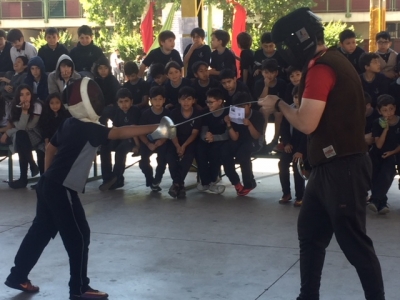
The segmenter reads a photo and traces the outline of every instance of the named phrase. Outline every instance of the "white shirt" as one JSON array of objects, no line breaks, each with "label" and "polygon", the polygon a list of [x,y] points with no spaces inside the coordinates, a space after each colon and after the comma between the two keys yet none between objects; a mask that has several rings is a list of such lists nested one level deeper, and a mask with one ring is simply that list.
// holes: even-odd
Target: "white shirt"
[{"label": "white shirt", "polygon": [[23,47],[24,49],[19,50],[19,51],[14,47],[13,46],[10,50],[10,56],[13,63],[14,64],[18,56],[25,56],[29,59],[33,57],[37,56],[37,51],[35,47],[30,43],[26,41]]}]

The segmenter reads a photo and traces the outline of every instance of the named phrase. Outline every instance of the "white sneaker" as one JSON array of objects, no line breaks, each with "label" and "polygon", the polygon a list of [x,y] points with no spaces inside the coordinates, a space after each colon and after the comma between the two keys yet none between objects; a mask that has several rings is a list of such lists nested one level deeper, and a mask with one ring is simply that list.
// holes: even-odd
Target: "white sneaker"
[{"label": "white sneaker", "polygon": [[218,194],[222,194],[225,190],[225,186],[223,185],[217,185],[215,181],[214,183],[211,183],[209,187],[209,190],[214,193]]},{"label": "white sneaker", "polygon": [[202,191],[207,191],[209,189],[209,185],[202,185],[200,181],[197,186],[197,190]]}]

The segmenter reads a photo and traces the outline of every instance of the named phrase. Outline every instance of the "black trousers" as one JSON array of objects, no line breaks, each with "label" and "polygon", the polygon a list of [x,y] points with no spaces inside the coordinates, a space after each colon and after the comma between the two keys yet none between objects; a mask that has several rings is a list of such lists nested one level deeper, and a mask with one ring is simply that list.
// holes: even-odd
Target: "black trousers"
[{"label": "black trousers", "polygon": [[[135,144],[131,140],[127,139],[125,140],[110,140],[105,144],[101,145],[100,151],[101,165],[102,176],[104,181],[108,180],[115,176],[120,180],[123,179],[123,175],[125,170],[126,157],[129,152],[131,152]],[[114,168],[112,168],[111,152],[115,150],[115,161]]]},{"label": "black trousers", "polygon": [[291,193],[290,184],[290,167],[292,163],[293,172],[295,187],[295,196],[297,200],[303,199],[304,192],[305,188],[305,180],[301,176],[298,171],[296,163],[292,162],[294,153],[281,153],[280,160],[278,164],[279,170],[279,177],[282,189],[283,195],[287,195]]},{"label": "black trousers", "polygon": [[169,171],[174,184],[184,185],[184,182],[192,164],[195,155],[195,142],[191,143],[185,150],[184,156],[180,158],[178,155],[175,147],[171,141],[168,141],[167,150],[167,162],[169,167]]},{"label": "black trousers", "polygon": [[71,294],[82,294],[88,289],[89,279],[87,276],[88,248],[90,240],[90,229],[81,203],[77,193],[48,178],[44,174],[40,179],[36,188],[37,198],[37,209],[35,218],[16,255],[14,263],[15,265],[12,269],[8,279],[14,282],[21,283],[26,281],[30,272],[37,262],[43,251],[51,239],[59,232],[69,257],[70,267],[70,280],[69,285]]},{"label": "black trousers", "polygon": [[[145,144],[141,144],[140,150],[141,158],[139,162],[139,166],[145,176],[146,180],[146,186],[150,186],[153,182],[160,183],[163,177],[166,168],[167,160],[167,142],[160,147],[156,148],[154,152],[149,149]],[[154,178],[153,177],[153,169],[150,163],[150,157],[153,153],[157,153],[157,165]]]},{"label": "black trousers", "polygon": [[241,168],[243,184],[244,188],[254,188],[256,185],[253,174],[252,169],[251,154],[256,151],[259,147],[251,142],[247,141],[233,141],[231,140],[223,144],[221,148],[221,160],[224,167],[225,174],[226,174],[232,184],[235,185],[240,182],[239,176],[235,169],[235,163],[239,163]]},{"label": "black trousers", "polygon": [[319,291],[322,271],[326,250],[334,233],[340,247],[348,260],[356,269],[365,293],[366,300],[384,300],[384,289],[380,264],[374,250],[373,243],[366,233],[366,206],[365,201],[370,185],[372,168],[370,159],[367,154],[338,158],[329,163],[314,167],[311,172],[310,178],[306,187],[302,205],[298,220],[298,232],[300,247],[301,290],[298,300],[320,300]]},{"label": "black trousers", "polygon": [[[20,178],[27,181],[28,165],[32,168],[36,163],[33,158],[32,151],[33,151],[33,147],[29,138],[28,133],[24,130],[20,130],[16,132],[15,143],[15,147],[19,157],[20,173]],[[37,164],[40,170],[40,174],[44,174],[44,159],[45,155],[43,151],[37,150]]]},{"label": "black trousers", "polygon": [[195,155],[198,168],[198,171],[202,186],[203,185],[208,185],[212,182],[216,181],[221,169],[221,147],[227,142],[223,141],[209,143],[199,140],[196,146],[196,150]]},{"label": "black trousers", "polygon": [[381,209],[387,204],[387,194],[393,182],[396,172],[395,165],[396,167],[396,156],[393,155],[386,158],[383,158],[377,155],[371,154],[372,165],[373,167],[372,176],[371,197],[370,201],[375,204],[379,211]]}]

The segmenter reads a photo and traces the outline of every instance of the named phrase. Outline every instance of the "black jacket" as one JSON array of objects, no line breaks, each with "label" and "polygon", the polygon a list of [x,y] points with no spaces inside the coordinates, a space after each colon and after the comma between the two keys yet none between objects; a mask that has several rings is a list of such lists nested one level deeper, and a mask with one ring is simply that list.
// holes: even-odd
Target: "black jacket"
[{"label": "black jacket", "polygon": [[92,41],[89,45],[83,46],[78,42],[77,46],[70,51],[70,56],[73,61],[75,65],[75,69],[77,72],[86,71],[91,72],[93,64],[100,58],[105,56],[102,51],[98,46],[94,45]]},{"label": "black jacket", "polygon": [[41,47],[38,52],[38,56],[42,59],[45,65],[45,71],[48,72],[52,72],[56,70],[57,63],[59,58],[62,54],[64,54],[68,55],[69,53],[68,49],[62,44],[58,43],[57,47],[54,49],[50,48],[47,44]]},{"label": "black jacket", "polygon": [[13,66],[13,64],[10,55],[11,43],[7,41],[3,50],[0,54],[0,72],[14,71]]}]

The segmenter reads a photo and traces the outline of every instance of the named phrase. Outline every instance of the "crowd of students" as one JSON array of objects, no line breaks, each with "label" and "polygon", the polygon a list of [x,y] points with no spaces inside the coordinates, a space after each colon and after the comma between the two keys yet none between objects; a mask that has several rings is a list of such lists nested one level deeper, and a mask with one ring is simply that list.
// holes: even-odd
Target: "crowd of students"
[{"label": "crowd of students", "polygon": [[[294,65],[288,66],[276,50],[270,33],[263,34],[260,41],[260,50],[251,51],[253,39],[246,31],[236,37],[242,52],[238,58],[227,47],[231,37],[225,30],[217,30],[212,33],[210,46],[205,44],[205,31],[199,27],[191,31],[192,43],[184,49],[183,60],[175,47],[175,34],[170,31],[162,31],[158,37],[160,47],[149,52],[141,62],[128,61],[123,64],[125,82],[120,85],[120,59],[118,49],[112,54],[110,62],[99,47],[93,44],[91,28],[83,24],[78,30],[79,43],[70,52],[60,43],[57,28],[47,28],[45,34],[47,44],[37,51],[32,44],[26,42],[20,30],[13,29],[6,33],[0,29],[0,123],[1,142],[10,144],[11,150],[19,154],[21,175],[18,180],[8,183],[13,188],[27,187],[28,166],[33,177],[43,172],[44,147],[56,130],[69,115],[63,104],[62,93],[68,84],[84,76],[92,77],[103,92],[106,106],[99,121],[106,126],[109,119],[114,126],[156,124],[166,115],[178,124],[205,113],[210,114],[177,127],[177,137],[170,141],[164,139],[153,141],[144,136],[135,139],[111,141],[101,146],[100,152],[103,181],[99,188],[103,191],[124,187],[124,171],[126,156],[129,152],[142,156],[139,165],[145,176],[146,184],[152,191],[158,192],[167,164],[173,182],[168,192],[172,197],[185,198],[185,179],[193,160],[197,160],[199,179],[198,190],[222,194],[226,187],[218,184],[221,166],[239,196],[244,196],[257,186],[252,171],[251,155],[256,152],[281,152],[279,167],[282,196],[278,203],[287,204],[292,199],[290,186],[289,169],[300,159],[307,161],[307,137],[288,123],[278,111],[271,116],[261,113],[257,105],[247,103],[271,95],[276,95],[292,106],[299,106],[298,87],[302,77],[302,68]],[[391,48],[391,36],[386,32],[379,32],[376,37],[378,52],[366,53],[356,45],[356,37],[353,31],[345,30],[340,34],[338,51],[347,57],[359,74],[365,92],[366,110],[365,140],[370,147],[370,154],[373,164],[373,177],[369,209],[383,214],[389,212],[386,195],[395,175],[396,154],[400,152],[400,119],[399,115],[400,87],[400,56]],[[301,206],[305,182],[294,166],[295,197],[294,206]],[[231,104],[245,109],[243,125],[230,120],[228,108]],[[271,117],[276,125],[273,140],[267,144],[265,140],[266,127]],[[157,153],[157,167],[154,173],[150,163],[150,155]],[[235,164],[240,164],[242,181],[236,172]],[[115,151],[115,163],[112,167],[111,151]],[[32,149],[37,152],[37,163],[32,156]],[[238,60],[241,67],[235,67]]]}]

